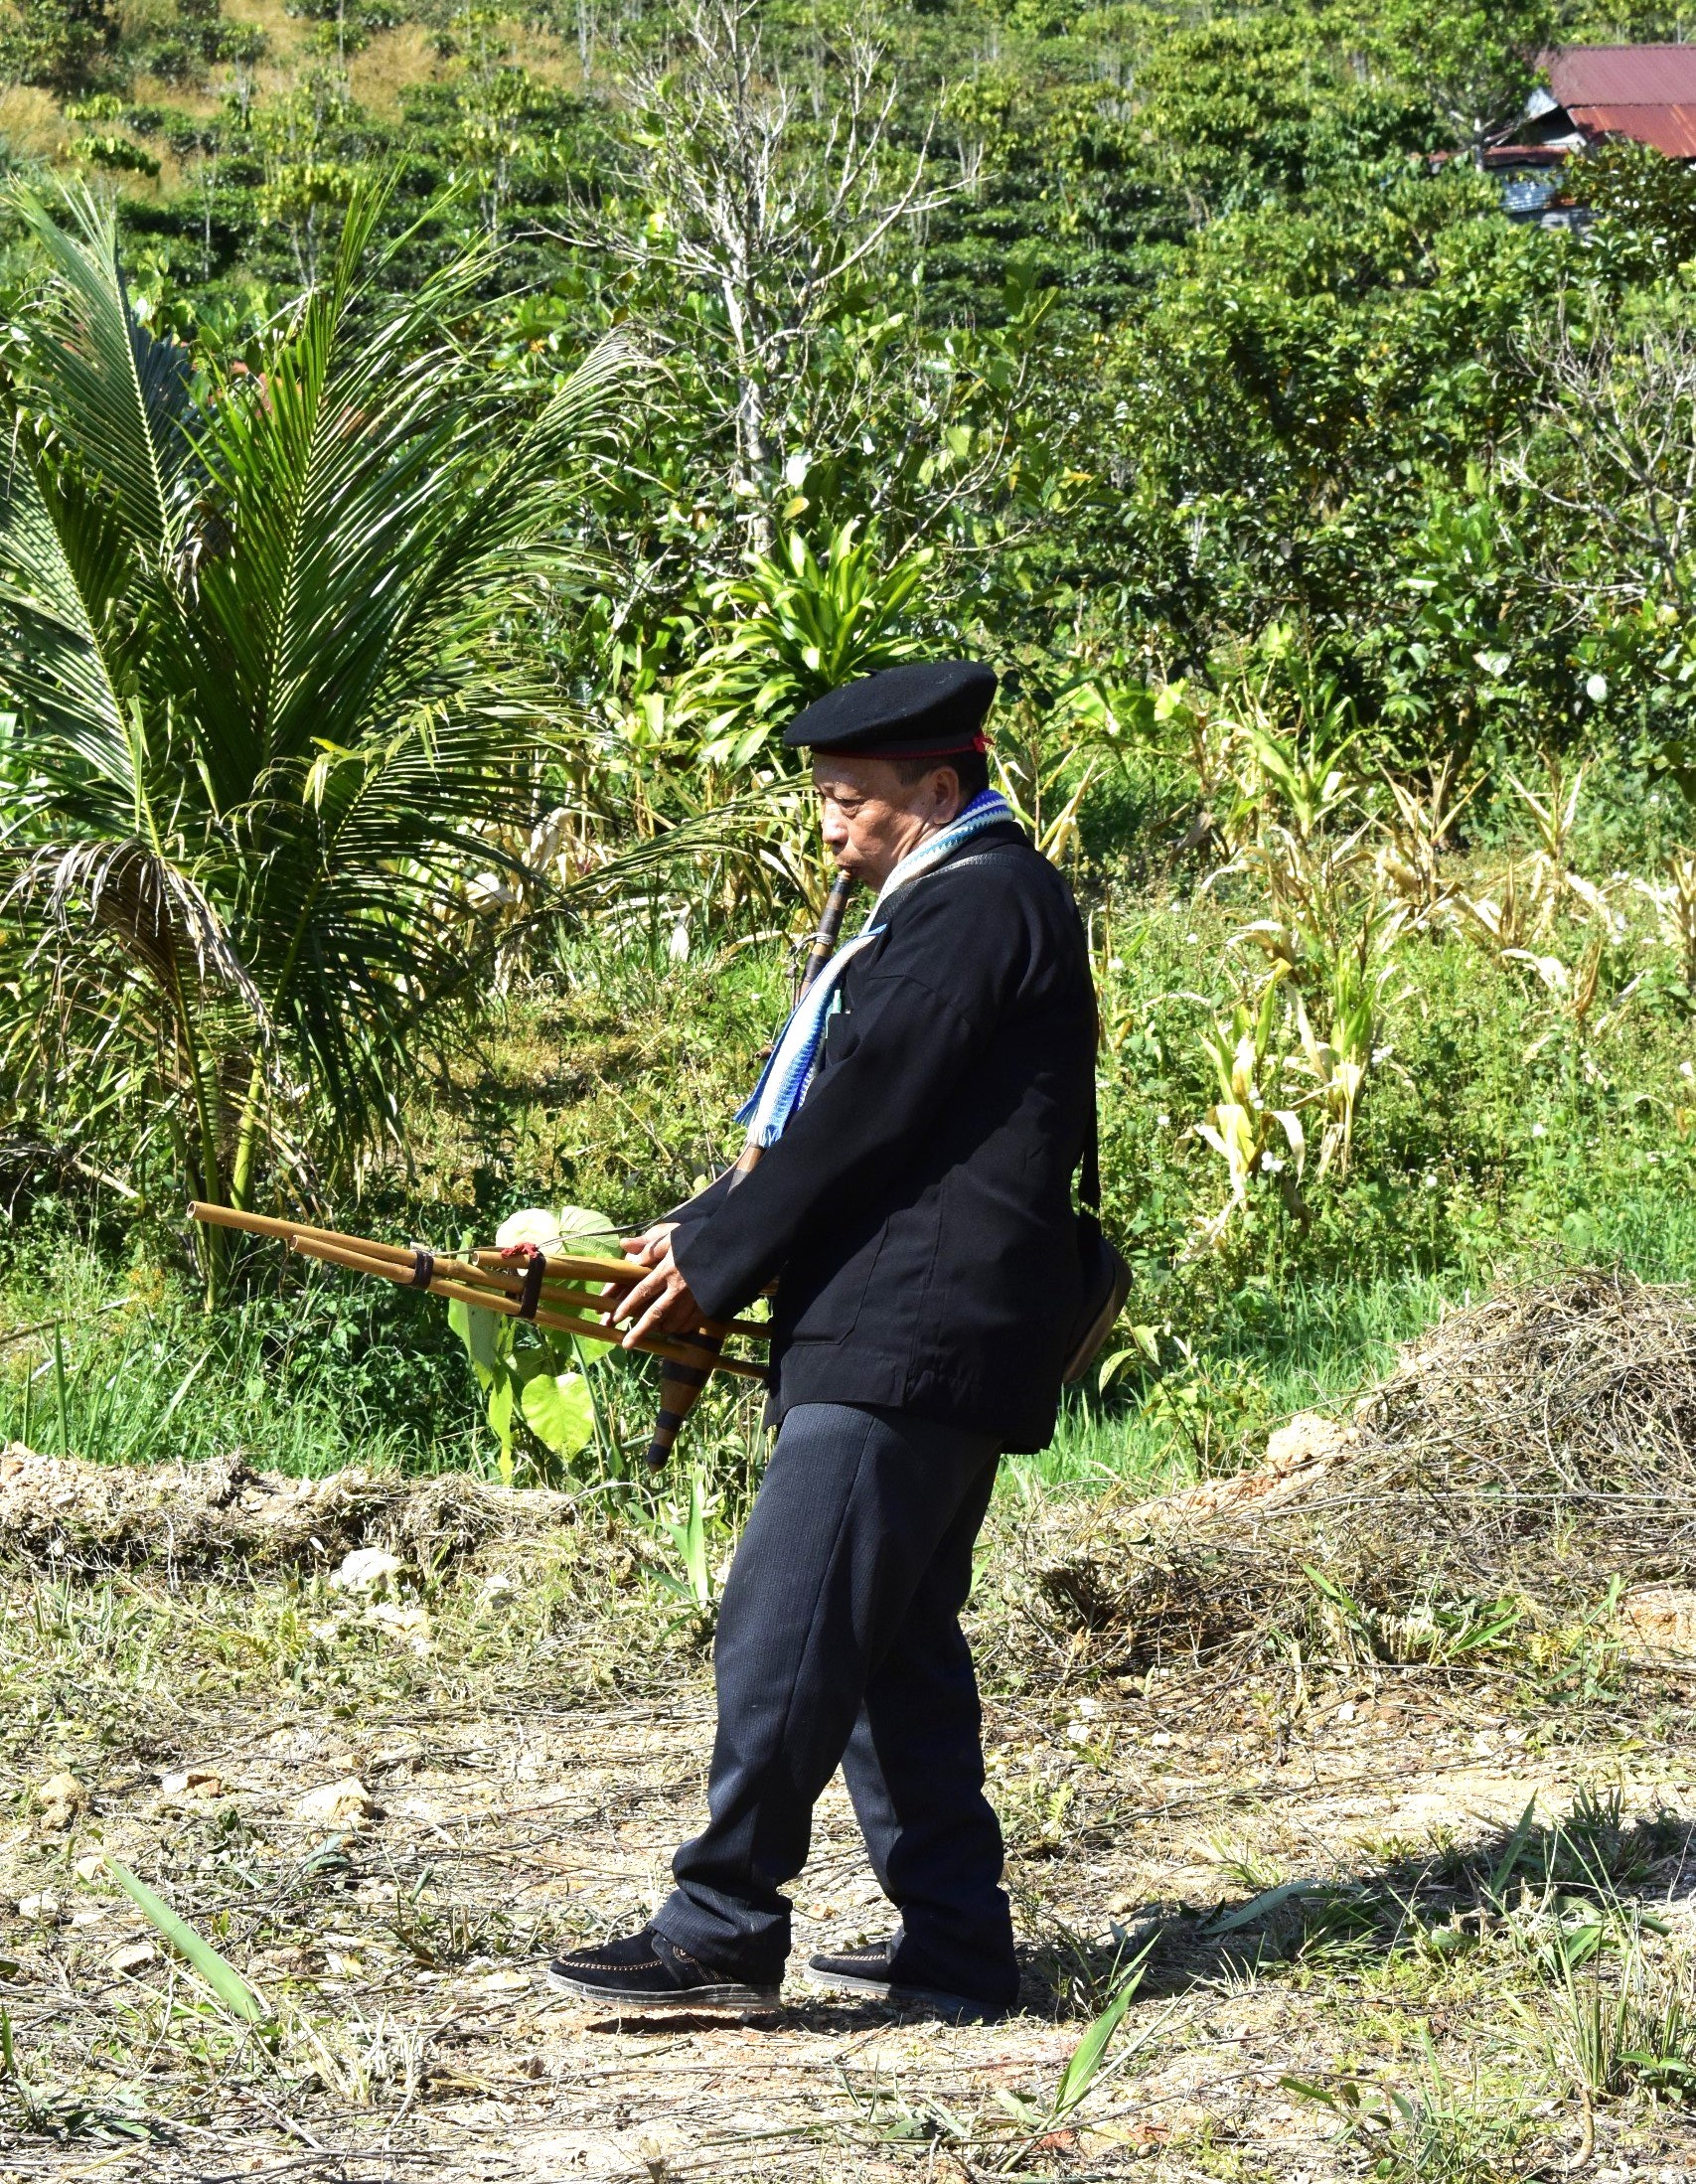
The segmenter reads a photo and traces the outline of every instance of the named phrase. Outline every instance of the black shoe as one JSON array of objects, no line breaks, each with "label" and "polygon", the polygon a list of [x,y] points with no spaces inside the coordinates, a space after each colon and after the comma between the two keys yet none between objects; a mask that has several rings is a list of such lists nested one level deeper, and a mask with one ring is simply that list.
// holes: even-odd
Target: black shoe
[{"label": "black shoe", "polygon": [[686,2010],[769,2007],[780,2001],[780,1984],[759,1985],[728,1978],[698,1961],[651,1926],[634,1936],[571,1953],[549,1964],[547,1979],[551,1988],[581,1999],[599,2002],[624,2013],[645,2010]]},{"label": "black shoe", "polygon": [[863,1945],[850,1950],[817,1954],[809,1959],[808,1968],[816,1983],[833,1990],[869,1994],[898,2007],[921,2007],[951,2022],[997,2023],[1011,2014],[1010,2004],[949,1991],[914,1978],[904,1965],[898,1974],[892,1964],[900,1937],[895,1940]]}]

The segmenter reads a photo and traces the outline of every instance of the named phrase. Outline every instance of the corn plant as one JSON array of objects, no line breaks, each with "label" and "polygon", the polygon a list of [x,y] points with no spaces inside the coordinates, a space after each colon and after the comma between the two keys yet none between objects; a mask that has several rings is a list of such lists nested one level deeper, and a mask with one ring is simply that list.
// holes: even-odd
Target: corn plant
[{"label": "corn plant", "polygon": [[1582,796],[1585,768],[1579,768],[1568,786],[1558,758],[1551,754],[1546,760],[1548,789],[1541,797],[1513,775],[1508,776],[1510,786],[1532,819],[1539,846],[1528,862],[1528,885],[1535,907],[1536,930],[1546,929],[1567,891],[1575,891],[1569,847]]},{"label": "corn plant", "polygon": [[1433,773],[1424,795],[1411,785],[1385,776],[1392,807],[1375,860],[1383,891],[1398,899],[1413,924],[1428,927],[1449,899],[1451,888],[1441,874],[1440,863],[1451,843],[1458,820],[1484,783],[1481,775],[1462,793],[1458,793],[1459,761],[1453,753]]},{"label": "corn plant", "polygon": [[1327,1018],[1322,1033],[1313,1027],[1306,997],[1298,994],[1295,1018],[1301,1050],[1290,1057],[1290,1069],[1312,1080],[1313,1089],[1298,1106],[1314,1106],[1323,1118],[1315,1174],[1321,1179],[1334,1164],[1340,1176],[1348,1172],[1357,1108],[1370,1070],[1387,1057],[1387,1050],[1374,1045],[1379,1002],[1385,987],[1397,972],[1396,943],[1403,928],[1403,911],[1368,898],[1353,942],[1333,952],[1321,996]]},{"label": "corn plant", "polygon": [[1635,885],[1654,907],[1661,939],[1677,952],[1685,989],[1696,994],[1696,854],[1682,850],[1675,852],[1669,862],[1667,879],[1658,882],[1639,879]]},{"label": "corn plant", "polygon": [[1189,1131],[1225,1162],[1230,1196],[1218,1213],[1202,1222],[1200,1239],[1211,1248],[1222,1240],[1233,1217],[1249,1210],[1251,1185],[1259,1175],[1276,1176],[1288,1204],[1299,1206],[1297,1191],[1306,1154],[1306,1137],[1300,1115],[1291,1107],[1277,1105],[1277,1086],[1283,1074],[1284,1056],[1274,1054],[1273,1036],[1279,1012],[1282,977],[1276,973],[1268,979],[1256,1005],[1238,1002],[1228,1022],[1217,1018],[1200,1040],[1214,1073],[1218,1096],[1204,1117]]}]

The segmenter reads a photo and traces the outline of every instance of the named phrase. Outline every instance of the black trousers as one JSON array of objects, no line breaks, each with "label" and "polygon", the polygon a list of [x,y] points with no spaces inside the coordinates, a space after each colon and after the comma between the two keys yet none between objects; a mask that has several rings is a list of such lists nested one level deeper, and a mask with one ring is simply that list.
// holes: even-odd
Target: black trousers
[{"label": "black trousers", "polygon": [[674,1859],[675,1889],[655,1921],[668,1940],[724,1973],[764,1983],[778,1978],[790,1947],[790,1903],[780,1891],[805,1865],[815,1802],[841,1763],[875,1875],[901,1916],[897,1976],[1004,2006],[1016,1998],[1017,1980],[998,1822],[984,1795],[980,1707],[972,1660],[957,1619],[970,1591],[973,1547],[992,1493],[998,1451],[988,1438],[879,1408],[818,1403],[787,1413],[724,1589],[714,1650],[718,1722],[708,1786],[709,1825]]}]

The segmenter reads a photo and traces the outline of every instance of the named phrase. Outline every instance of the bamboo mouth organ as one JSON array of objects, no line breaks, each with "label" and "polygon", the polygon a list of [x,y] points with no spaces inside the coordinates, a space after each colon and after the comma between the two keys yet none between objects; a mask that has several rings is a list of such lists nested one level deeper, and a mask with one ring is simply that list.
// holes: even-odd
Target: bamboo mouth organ
[{"label": "bamboo mouth organ", "polygon": [[[188,1209],[197,1223],[281,1240],[292,1250],[335,1267],[510,1317],[597,1343],[621,1343],[621,1333],[599,1317],[649,1271],[635,1261],[549,1252],[526,1244],[507,1250],[477,1248],[462,1257],[414,1245],[396,1245],[275,1216],[195,1200]],[[762,1340],[771,1330],[759,1322],[704,1322],[694,1333],[641,1338],[631,1346],[661,1358],[660,1413],[647,1455],[650,1467],[664,1465],[683,1422],[713,1371],[766,1384],[767,1367],[746,1357],[724,1352],[726,1339]]]}]

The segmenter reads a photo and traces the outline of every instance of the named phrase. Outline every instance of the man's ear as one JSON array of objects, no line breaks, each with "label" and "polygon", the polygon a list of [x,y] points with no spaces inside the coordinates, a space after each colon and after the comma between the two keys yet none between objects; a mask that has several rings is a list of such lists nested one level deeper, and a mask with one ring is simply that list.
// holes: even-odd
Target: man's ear
[{"label": "man's ear", "polygon": [[935,777],[942,785],[938,795],[945,800],[951,794],[956,813],[964,802],[963,787],[958,771],[951,766],[945,765],[937,767]]}]

